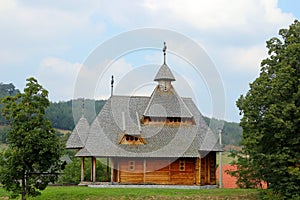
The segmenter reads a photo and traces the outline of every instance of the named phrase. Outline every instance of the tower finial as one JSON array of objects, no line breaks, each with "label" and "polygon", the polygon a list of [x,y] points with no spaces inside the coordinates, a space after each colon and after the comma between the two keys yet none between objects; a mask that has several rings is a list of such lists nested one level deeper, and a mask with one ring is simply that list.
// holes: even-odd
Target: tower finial
[{"label": "tower finial", "polygon": [[82,116],[84,116],[84,101],[85,101],[83,97],[82,99]]},{"label": "tower finial", "polygon": [[112,74],[111,81],[111,96],[113,96],[113,90],[114,78]]},{"label": "tower finial", "polygon": [[164,64],[166,64],[166,51],[167,49],[166,42],[164,42],[163,53],[164,51]]}]

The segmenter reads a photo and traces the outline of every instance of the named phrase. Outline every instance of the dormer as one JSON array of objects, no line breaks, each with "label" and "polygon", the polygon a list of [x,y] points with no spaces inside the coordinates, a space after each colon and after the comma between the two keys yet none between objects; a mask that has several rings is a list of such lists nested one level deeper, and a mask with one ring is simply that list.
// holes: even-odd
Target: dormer
[{"label": "dormer", "polygon": [[129,134],[123,133],[122,137],[119,143],[120,144],[125,144],[138,145],[142,145],[146,143],[144,139],[142,138],[140,134]]},{"label": "dormer", "polygon": [[[131,124],[131,126],[126,125],[126,119],[125,112],[122,112],[123,133],[119,141],[119,144],[134,145],[142,145],[146,143],[142,136],[142,131],[140,123],[140,119],[137,112],[136,113],[137,126],[136,126],[133,124]],[[126,116],[129,117],[129,115]]]}]

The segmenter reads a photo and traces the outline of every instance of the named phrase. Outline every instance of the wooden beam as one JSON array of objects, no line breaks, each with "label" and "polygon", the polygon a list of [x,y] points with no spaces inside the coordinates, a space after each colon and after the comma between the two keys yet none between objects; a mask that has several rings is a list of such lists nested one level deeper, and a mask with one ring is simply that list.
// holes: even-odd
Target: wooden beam
[{"label": "wooden beam", "polygon": [[197,177],[196,179],[197,175],[197,158],[193,161],[194,163],[194,182],[195,186],[197,183]]},{"label": "wooden beam", "polygon": [[169,182],[171,182],[171,168],[172,160],[169,160]]},{"label": "wooden beam", "polygon": [[84,180],[84,166],[85,168],[84,161],[85,157],[82,157],[81,164],[81,182],[85,181]]},{"label": "wooden beam", "polygon": [[144,163],[142,164],[144,164],[143,169],[143,182],[145,185],[146,181],[146,159],[144,159]]},{"label": "wooden beam", "polygon": [[120,169],[119,162],[119,158],[117,161],[117,181],[119,184],[120,180],[120,174],[119,167]]},{"label": "wooden beam", "polygon": [[201,157],[198,158],[199,172],[199,185],[201,185]]},{"label": "wooden beam", "polygon": [[91,173],[91,181],[94,182],[96,181],[96,157],[92,157],[91,161],[92,159]]},{"label": "wooden beam", "polygon": [[107,156],[106,161],[106,180],[108,183],[109,177],[108,179],[109,175],[109,159]]},{"label": "wooden beam", "polygon": [[90,171],[91,169],[90,177],[90,181],[93,182],[93,157],[91,157],[91,166]]},{"label": "wooden beam", "polygon": [[[111,177],[110,176],[111,182],[113,182],[114,176],[114,161],[111,157],[110,169],[111,171],[110,175]],[[109,170],[109,162],[108,160],[107,166],[107,170]]]},{"label": "wooden beam", "polygon": [[211,184],[210,175],[210,169],[211,171],[210,166],[211,159],[210,158],[210,154],[209,154],[205,157],[207,157],[207,164],[208,168],[207,166],[208,174],[208,183]]}]

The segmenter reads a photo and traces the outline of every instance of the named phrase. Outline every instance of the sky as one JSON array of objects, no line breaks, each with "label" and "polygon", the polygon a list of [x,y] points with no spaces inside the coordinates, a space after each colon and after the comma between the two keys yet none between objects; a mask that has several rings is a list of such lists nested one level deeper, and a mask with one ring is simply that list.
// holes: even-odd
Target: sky
[{"label": "sky", "polygon": [[163,41],[167,42],[167,63],[174,74],[176,79],[173,85],[180,96],[191,97],[204,115],[230,121],[239,122],[240,116],[235,103],[241,94],[245,94],[249,89],[249,84],[259,76],[260,62],[267,57],[266,41],[273,37],[279,37],[278,32],[280,28],[287,28],[296,19],[300,19],[300,0],[191,0],[167,0],[163,1],[155,0],[127,0],[121,1],[113,0],[93,1],[75,0],[47,1],[30,0],[26,1],[8,0],[0,0],[0,83],[12,83],[22,91],[26,83],[26,79],[32,76],[38,79],[39,83],[49,91],[49,97],[52,102],[65,101],[78,97],[101,99],[107,99],[111,92],[110,83],[111,75],[114,75],[114,95],[150,95],[156,84],[153,80],[156,73],[163,60]]}]

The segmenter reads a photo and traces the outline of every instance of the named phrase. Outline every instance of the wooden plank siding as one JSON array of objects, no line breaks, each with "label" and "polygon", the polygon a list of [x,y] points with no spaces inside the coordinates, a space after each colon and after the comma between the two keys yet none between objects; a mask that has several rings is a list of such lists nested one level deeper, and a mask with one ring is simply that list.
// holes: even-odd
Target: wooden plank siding
[{"label": "wooden plank siding", "polygon": [[215,185],[216,183],[216,154],[215,152],[211,152],[203,158],[200,159],[200,170],[201,168],[200,177],[200,185]]},{"label": "wooden plank siding", "polygon": [[[177,160],[171,164],[171,184],[186,185],[194,185],[195,183],[194,179],[195,173],[195,168],[196,158],[182,158]],[[184,161],[185,167],[184,167],[185,169],[181,171],[180,168],[180,161]]]},{"label": "wooden plank siding", "polygon": [[215,175],[216,171],[216,152],[212,152],[203,158],[181,158],[177,160],[172,160],[165,158],[122,158],[114,159],[113,164],[118,168],[114,170],[113,176],[113,180],[120,183],[125,184],[158,184],[181,185],[212,185],[216,184],[216,179]]}]

